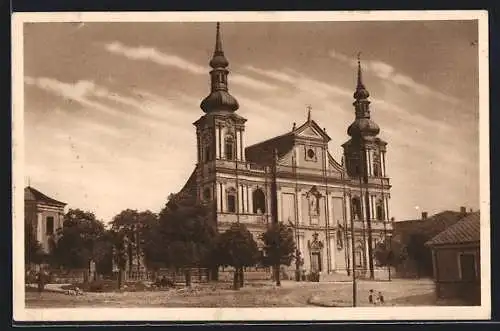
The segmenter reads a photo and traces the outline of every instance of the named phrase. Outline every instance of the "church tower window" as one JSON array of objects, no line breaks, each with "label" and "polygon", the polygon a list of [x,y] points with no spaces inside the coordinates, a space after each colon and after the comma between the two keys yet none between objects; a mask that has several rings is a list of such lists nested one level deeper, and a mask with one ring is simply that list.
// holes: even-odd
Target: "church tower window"
[{"label": "church tower window", "polygon": [[236,211],[236,190],[233,188],[231,188],[227,190],[227,212],[231,213],[235,213]]},{"label": "church tower window", "polygon": [[266,204],[265,195],[261,188],[259,188],[254,191],[252,195],[253,203],[253,213],[258,214],[262,214],[266,212]]},{"label": "church tower window", "polygon": [[376,204],[376,219],[379,221],[383,221],[385,217],[384,212],[383,204],[382,200],[378,200]]},{"label": "church tower window", "polygon": [[225,140],[225,146],[224,144],[225,150],[225,156],[227,160],[234,160],[235,156],[234,149],[235,146],[233,137],[231,136],[227,136]]},{"label": "church tower window", "polygon": [[374,153],[373,160],[373,176],[378,177],[382,176],[381,166],[380,157],[379,153]]}]

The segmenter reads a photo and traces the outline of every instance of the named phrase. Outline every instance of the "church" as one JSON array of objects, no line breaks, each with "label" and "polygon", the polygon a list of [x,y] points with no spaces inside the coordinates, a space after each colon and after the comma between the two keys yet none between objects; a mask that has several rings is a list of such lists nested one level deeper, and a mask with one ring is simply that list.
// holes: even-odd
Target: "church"
[{"label": "church", "polygon": [[386,174],[386,157],[387,143],[378,137],[380,127],[371,119],[369,93],[363,84],[361,66],[358,60],[357,84],[354,94],[354,120],[347,128],[348,140],[342,145],[343,156],[340,162],[333,158],[328,148],[331,138],[311,116],[310,110],[306,121],[300,125],[290,125],[290,131],[250,146],[245,145],[245,134],[247,119],[238,114],[239,102],[229,91],[228,71],[229,62],[224,54],[219,23],[217,23],[215,49],[209,64],[211,87],[209,95],[202,100],[200,107],[204,114],[193,124],[196,128],[197,165],[179,194],[195,194],[200,202],[211,203],[213,209],[212,216],[219,232],[223,232],[234,222],[244,223],[260,245],[258,238],[270,222],[277,221],[290,225],[293,229],[297,247],[303,259],[303,270],[318,271],[322,274],[347,273],[354,266],[362,275],[374,269],[373,251],[377,243],[383,241],[392,231],[392,223],[389,219],[390,182]]}]

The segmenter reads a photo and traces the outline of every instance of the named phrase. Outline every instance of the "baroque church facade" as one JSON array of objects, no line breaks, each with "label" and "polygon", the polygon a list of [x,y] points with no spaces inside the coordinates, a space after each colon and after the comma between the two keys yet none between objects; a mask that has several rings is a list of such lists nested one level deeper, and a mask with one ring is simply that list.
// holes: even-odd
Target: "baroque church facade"
[{"label": "baroque church facade", "polygon": [[245,224],[260,246],[258,237],[272,221],[288,223],[293,229],[295,240],[303,260],[303,269],[323,273],[344,273],[352,268],[352,258],[358,271],[365,272],[373,265],[373,249],[392,232],[392,223],[389,218],[390,184],[385,169],[387,143],[377,137],[380,130],[376,123],[371,120],[369,94],[362,81],[360,64],[354,98],[355,119],[346,132],[351,137],[342,145],[344,154],[341,162],[336,161],[329,152],[328,147],[331,138],[311,117],[310,108],[307,120],[299,126],[294,125],[291,131],[250,146],[245,145],[245,133],[247,120],[238,114],[239,103],[229,92],[228,84],[229,64],[223,51],[219,24],[217,24],[215,50],[210,61],[210,94],[202,101],[200,106],[204,113],[195,123],[197,143],[197,165],[179,194],[196,194],[198,201],[211,204],[213,208],[212,216],[219,232],[224,232],[234,221]]}]

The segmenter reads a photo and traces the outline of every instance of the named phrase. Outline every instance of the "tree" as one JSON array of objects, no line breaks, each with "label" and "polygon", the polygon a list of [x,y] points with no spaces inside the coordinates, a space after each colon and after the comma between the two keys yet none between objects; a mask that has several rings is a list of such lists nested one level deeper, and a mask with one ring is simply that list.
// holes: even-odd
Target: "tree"
[{"label": "tree", "polygon": [[432,257],[431,252],[429,248],[425,246],[425,242],[430,240],[429,236],[423,233],[416,232],[410,235],[408,242],[406,246],[406,250],[409,258],[413,259],[415,261],[417,270],[417,276],[421,277],[423,273],[425,275],[432,275]]},{"label": "tree", "polygon": [[[216,236],[216,231],[214,225],[209,219],[209,209],[204,205],[198,204],[193,197],[184,198],[174,195],[169,201],[159,215],[159,222],[158,227],[151,243],[147,245],[146,249],[150,262],[156,263],[161,262],[166,266],[183,269],[185,274],[186,286],[191,286],[191,268],[196,267],[208,267],[211,263],[210,259],[214,244],[214,239]],[[162,256],[158,256],[158,252],[161,252]],[[156,254],[153,249],[157,249]]]},{"label": "tree", "polygon": [[243,272],[243,267],[254,266],[258,259],[259,253],[257,245],[253,237],[244,224],[238,223],[233,223],[230,228],[220,235],[218,239],[216,251],[220,265],[227,266],[232,266],[234,269],[233,286],[235,290],[239,289],[243,284],[244,275]]},{"label": "tree", "polygon": [[145,247],[149,240],[148,238],[151,234],[151,229],[157,224],[158,220],[157,215],[148,210],[141,212],[130,209],[126,209],[114,217],[111,223],[111,228],[113,231],[122,233],[126,238],[128,245],[126,246],[129,269],[129,273],[132,271],[133,257],[135,255],[139,270],[140,264],[145,251]]},{"label": "tree", "polygon": [[98,255],[96,243],[104,235],[105,231],[104,225],[101,221],[97,220],[94,214],[90,212],[77,209],[70,209],[64,218],[63,228],[58,230],[58,236],[59,238],[55,244],[53,257],[55,264],[71,269],[76,268],[78,269],[89,268],[89,264],[92,259],[96,260]]},{"label": "tree", "polygon": [[118,270],[118,276],[117,274],[118,282],[118,288],[121,288],[123,279],[123,271],[125,270],[127,262],[127,238],[124,233],[111,229],[108,233],[108,237],[112,244],[112,255],[113,263],[117,266]]},{"label": "tree", "polygon": [[43,253],[41,245],[36,239],[33,227],[27,222],[25,222],[25,264],[35,263],[36,264],[40,263],[43,257]]},{"label": "tree", "polygon": [[280,266],[283,265],[290,266],[292,260],[294,260],[296,252],[296,246],[293,234],[293,229],[282,222],[277,223],[272,223],[268,226],[267,231],[261,234],[261,239],[264,245],[264,251],[263,264],[269,266],[273,267],[277,286],[281,286],[280,277]]}]

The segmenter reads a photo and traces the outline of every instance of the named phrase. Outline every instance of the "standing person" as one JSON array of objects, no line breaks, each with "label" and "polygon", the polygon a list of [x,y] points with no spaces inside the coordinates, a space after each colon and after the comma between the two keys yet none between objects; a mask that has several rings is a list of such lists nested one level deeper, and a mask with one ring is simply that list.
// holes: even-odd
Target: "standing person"
[{"label": "standing person", "polygon": [[370,289],[369,292],[368,300],[370,304],[373,304],[374,303],[373,296],[373,289]]},{"label": "standing person", "polygon": [[38,272],[37,277],[38,292],[41,293],[43,292],[45,284],[45,274],[43,270],[42,269]]},{"label": "standing person", "polygon": [[378,292],[378,296],[377,300],[378,299],[377,301],[381,304],[384,304],[384,297],[382,293],[383,292]]}]

